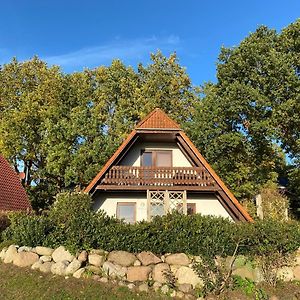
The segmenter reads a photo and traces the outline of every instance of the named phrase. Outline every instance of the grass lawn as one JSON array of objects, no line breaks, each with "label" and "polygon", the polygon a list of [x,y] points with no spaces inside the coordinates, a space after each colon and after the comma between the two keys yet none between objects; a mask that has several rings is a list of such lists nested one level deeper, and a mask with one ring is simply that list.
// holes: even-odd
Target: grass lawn
[{"label": "grass lawn", "polygon": [[[89,279],[76,279],[72,277],[66,279],[63,277],[50,274],[44,274],[38,271],[34,271],[28,268],[19,268],[11,264],[0,263],[0,300],[38,300],[43,299],[62,300],[85,299],[98,300],[107,299],[111,300],[115,299],[130,300],[138,299],[141,300],[166,300],[171,298],[154,292],[144,293],[130,291],[127,287],[109,283],[105,284]],[[265,286],[261,286],[269,297],[265,298],[256,297],[253,294],[248,296],[241,290],[227,291],[222,295],[218,297],[212,297],[209,299],[228,300],[251,300],[255,299],[264,300],[268,299],[272,295],[277,295],[277,299],[284,300],[293,300],[300,299],[300,283],[282,283],[275,289]]]},{"label": "grass lawn", "polygon": [[34,271],[28,268],[19,268],[11,264],[0,263],[0,299],[7,300],[13,299],[16,300],[20,299],[24,300],[53,299],[94,299],[120,299],[129,300],[136,299],[147,300],[170,299],[169,297],[163,296],[153,292],[145,293],[141,293],[130,291],[127,287],[109,284],[103,284],[90,279],[76,279],[71,277],[67,279],[63,277],[50,274],[44,274],[38,271]]}]

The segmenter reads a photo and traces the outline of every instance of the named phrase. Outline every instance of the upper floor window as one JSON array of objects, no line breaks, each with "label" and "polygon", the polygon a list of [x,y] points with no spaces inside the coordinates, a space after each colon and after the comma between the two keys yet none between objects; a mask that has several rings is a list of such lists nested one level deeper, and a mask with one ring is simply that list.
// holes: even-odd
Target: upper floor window
[{"label": "upper floor window", "polygon": [[117,205],[117,214],[116,214],[118,219],[122,219],[127,223],[134,223],[136,220],[136,203],[132,202],[118,202]]},{"label": "upper floor window", "polygon": [[144,150],[142,153],[141,165],[143,166],[147,166],[166,167],[172,167],[172,150]]}]

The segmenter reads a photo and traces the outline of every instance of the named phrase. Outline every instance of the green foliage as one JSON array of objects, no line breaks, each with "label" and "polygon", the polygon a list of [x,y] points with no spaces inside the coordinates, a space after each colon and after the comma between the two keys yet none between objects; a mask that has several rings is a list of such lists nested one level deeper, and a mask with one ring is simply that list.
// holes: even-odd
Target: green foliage
[{"label": "green foliage", "polygon": [[276,219],[280,221],[284,221],[288,219],[289,202],[288,198],[282,193],[278,190],[278,186],[275,184],[268,184],[264,186],[260,192],[262,203],[263,218],[265,219],[267,218]]},{"label": "green foliage", "polygon": [[243,291],[247,296],[251,296],[254,297],[255,300],[265,300],[269,299],[268,295],[266,293],[262,288],[258,288],[254,282],[248,278],[244,279],[242,277],[238,276],[234,275],[236,276],[233,276],[233,289],[238,289]]},{"label": "green foliage", "polygon": [[0,70],[0,151],[12,164],[15,168],[25,172],[26,176],[23,182],[32,200],[34,209],[44,208],[52,203],[56,194],[76,186],[84,186],[94,177],[101,167],[126,137],[138,121],[156,107],[161,107],[171,116],[183,124],[191,118],[194,105],[198,97],[197,91],[193,88],[184,68],[180,66],[175,53],[166,58],[160,52],[151,55],[152,62],[146,66],[140,64],[136,70],[126,66],[120,61],[115,59],[109,67],[102,66],[95,69],[66,75],[57,67],[50,67],[37,57],[25,62],[19,62],[15,59],[10,63],[3,66]]},{"label": "green foliage", "polygon": [[11,224],[3,233],[4,239],[13,241],[17,244],[30,246],[39,245],[45,245],[53,247],[60,245],[64,245],[74,252],[81,249],[101,248],[108,251],[117,250],[123,250],[132,252],[151,251],[155,253],[170,253],[183,252],[193,255],[200,255],[204,258],[213,259],[217,256],[228,256],[235,252],[238,243],[238,254],[266,256],[277,251],[282,254],[290,253],[296,250],[300,243],[300,225],[296,222],[285,223],[274,220],[259,221],[254,223],[234,223],[224,218],[198,215],[188,216],[177,213],[170,214],[160,217],[156,217],[150,222],[139,222],[132,225],[108,216],[104,212],[96,213],[91,208],[91,197],[84,193],[62,193],[57,196],[55,202],[47,213],[40,216],[19,213],[9,215]]},{"label": "green foliage", "polygon": [[9,213],[9,219],[11,223],[9,227],[2,233],[3,240],[9,240],[16,244],[23,245],[32,246],[43,245],[48,235],[52,228],[52,225],[50,224],[48,219],[41,216],[30,215],[23,213]]},{"label": "green foliage", "polygon": [[278,176],[286,174],[286,164],[284,152],[291,157],[296,158],[291,163],[296,167],[288,174],[293,184],[289,186],[298,192],[299,172],[296,172],[297,160],[300,153],[299,143],[300,137],[299,101],[300,79],[299,67],[300,19],[279,33],[264,26],[260,27],[243,40],[238,46],[231,48],[222,48],[217,66],[217,84],[208,83],[203,88],[203,99],[197,104],[192,121],[189,125],[190,134],[202,153],[214,167],[220,176],[230,187],[238,198],[250,198],[256,194],[262,185],[269,181],[276,181]]},{"label": "green foliage", "polygon": [[48,235],[45,243],[50,246],[56,246],[62,244],[66,246],[70,250],[74,252],[79,249],[90,249],[96,246],[96,239],[98,239],[98,226],[105,226],[105,219],[111,219],[101,214],[97,215],[91,208],[92,203],[90,196],[84,193],[62,193],[57,195],[56,199],[51,208],[46,218],[53,224],[55,225],[55,229]]},{"label": "green foliage", "polygon": [[1,234],[10,224],[8,217],[6,213],[0,213],[0,243],[2,239],[1,238]]},{"label": "green foliage", "polygon": [[217,265],[213,257],[205,257],[200,262],[193,264],[193,268],[197,274],[203,281],[203,286],[201,289],[202,296],[205,296],[209,294],[213,294],[218,295],[223,292],[223,290],[228,288],[231,284],[231,279],[230,275],[224,266],[219,264]]},{"label": "green foliage", "polygon": [[300,244],[300,227],[299,222],[294,221],[284,222],[277,221],[272,219],[267,219],[269,220],[257,221],[252,224],[240,224],[240,230],[244,232],[245,241],[245,245],[241,245],[241,252],[249,255],[256,256],[270,255],[270,253],[278,251],[279,253],[284,254],[291,253],[297,250]]}]

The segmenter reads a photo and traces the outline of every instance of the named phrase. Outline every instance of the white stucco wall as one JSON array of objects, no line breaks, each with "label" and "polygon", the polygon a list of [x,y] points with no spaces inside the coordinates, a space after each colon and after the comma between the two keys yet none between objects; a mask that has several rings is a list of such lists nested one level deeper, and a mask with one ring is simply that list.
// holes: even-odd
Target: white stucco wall
[{"label": "white stucco wall", "polygon": [[122,160],[119,165],[130,166],[141,166],[141,162],[140,158],[142,149],[143,150],[171,150],[172,152],[173,166],[176,167],[189,167],[193,166],[191,164],[182,152],[176,143],[164,143],[160,142],[154,143],[137,143],[130,149],[126,155]]},{"label": "white stucco wall", "polygon": [[[95,211],[103,210],[110,216],[116,216],[117,204],[119,202],[132,202],[136,203],[136,221],[147,220],[147,203],[146,192],[142,193],[130,193],[126,192],[122,193],[102,192],[95,198],[94,207]],[[221,216],[222,217],[232,219],[225,209],[219,201],[214,195],[204,194],[200,194],[188,193],[187,198],[187,203],[196,203],[196,212],[205,215]]]},{"label": "white stucco wall", "polygon": [[206,194],[198,195],[193,193],[189,194],[188,192],[187,199],[187,203],[195,203],[196,205],[196,212],[201,214],[204,215],[209,215],[220,216],[226,218],[232,219],[231,217],[225,209],[217,198],[213,195]]},{"label": "white stucco wall", "polygon": [[147,202],[146,191],[143,193],[106,193],[102,193],[97,197],[95,199],[94,203],[94,207],[93,207],[96,211],[103,210],[110,216],[116,216],[117,206],[117,202],[132,202],[136,203],[136,221],[147,220]]}]

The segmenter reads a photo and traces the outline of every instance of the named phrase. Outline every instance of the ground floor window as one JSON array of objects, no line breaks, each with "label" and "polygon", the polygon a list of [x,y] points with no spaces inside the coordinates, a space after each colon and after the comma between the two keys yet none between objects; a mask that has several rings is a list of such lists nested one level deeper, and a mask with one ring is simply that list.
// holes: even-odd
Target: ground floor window
[{"label": "ground floor window", "polygon": [[161,216],[173,211],[178,211],[178,212],[186,214],[187,212],[186,195],[186,191],[147,191],[148,211],[148,219],[150,220],[156,216]]},{"label": "ground floor window", "polygon": [[196,214],[196,203],[187,203],[187,215],[191,215]]},{"label": "ground floor window", "polygon": [[134,202],[118,202],[117,205],[117,212],[116,214],[118,219],[122,219],[127,223],[135,223],[136,221],[136,203]]}]

